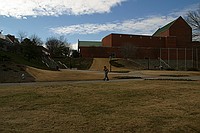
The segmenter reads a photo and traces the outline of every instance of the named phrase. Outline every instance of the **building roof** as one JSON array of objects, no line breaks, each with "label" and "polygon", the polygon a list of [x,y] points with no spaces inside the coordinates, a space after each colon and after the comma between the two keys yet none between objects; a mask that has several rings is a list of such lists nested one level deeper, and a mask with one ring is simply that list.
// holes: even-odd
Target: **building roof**
[{"label": "building roof", "polygon": [[180,17],[173,21],[169,23],[161,28],[160,28],[151,36],[160,36],[160,34],[170,29],[174,23],[178,21],[179,20],[183,21],[183,23],[184,21],[186,25],[189,25],[187,26],[191,28],[189,24],[180,16]]},{"label": "building roof", "polygon": [[102,42],[100,41],[78,41],[78,46],[81,47],[98,47],[102,46]]},{"label": "building roof", "polygon": [[152,35],[155,36],[159,36],[160,34],[161,33],[166,31],[170,29],[169,28],[173,25],[176,20],[175,20],[171,22],[161,28],[160,28]]},{"label": "building roof", "polygon": [[9,35],[7,35],[0,34],[0,36],[1,42],[2,40],[7,41],[11,43],[18,42],[18,41],[15,37],[15,36],[7,34]]}]

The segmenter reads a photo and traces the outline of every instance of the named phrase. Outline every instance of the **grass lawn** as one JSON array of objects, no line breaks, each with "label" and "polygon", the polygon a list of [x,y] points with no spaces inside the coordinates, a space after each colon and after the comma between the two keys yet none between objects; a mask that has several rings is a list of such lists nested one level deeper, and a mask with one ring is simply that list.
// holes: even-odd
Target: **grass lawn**
[{"label": "grass lawn", "polygon": [[42,85],[42,84],[18,86],[0,86],[0,132],[73,132],[100,133],[104,132],[117,133],[128,132],[126,133],[137,132],[148,132],[152,133],[169,132],[177,133],[181,132],[190,133],[195,133],[200,132],[200,82],[188,81],[190,82],[182,81],[126,81],[122,82],[76,83],[66,83],[51,85]]}]

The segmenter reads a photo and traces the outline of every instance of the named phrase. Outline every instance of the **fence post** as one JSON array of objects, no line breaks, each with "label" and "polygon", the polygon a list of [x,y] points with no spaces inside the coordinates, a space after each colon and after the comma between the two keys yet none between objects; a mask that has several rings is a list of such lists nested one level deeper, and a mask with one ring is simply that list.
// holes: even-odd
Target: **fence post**
[{"label": "fence post", "polygon": [[199,64],[198,57],[198,48],[196,48],[196,58],[197,70],[198,68],[198,62]]},{"label": "fence post", "polygon": [[187,52],[186,50],[187,50],[185,47],[185,71],[187,66],[187,60],[186,62],[187,58],[187,54],[186,56]]},{"label": "fence post", "polygon": [[161,68],[161,59],[162,53],[161,52],[162,48],[160,48],[160,52],[159,65],[160,70]]},{"label": "fence post", "polygon": [[169,51],[169,47],[168,50],[168,65],[169,63],[169,57],[170,59]]},{"label": "fence post", "polygon": [[193,47],[192,49],[192,66],[194,69],[194,62],[193,51]]},{"label": "fence post", "polygon": [[178,62],[179,61],[178,56],[178,51],[179,53],[178,48],[176,48],[176,56],[177,60],[176,58],[177,63],[176,61],[177,64],[177,71],[179,67],[178,66],[179,65]]}]

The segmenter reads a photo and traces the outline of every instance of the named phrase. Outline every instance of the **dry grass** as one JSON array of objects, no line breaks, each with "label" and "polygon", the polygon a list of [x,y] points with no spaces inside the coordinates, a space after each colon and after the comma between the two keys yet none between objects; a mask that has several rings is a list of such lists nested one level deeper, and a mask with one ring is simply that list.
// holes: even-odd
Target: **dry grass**
[{"label": "dry grass", "polygon": [[110,132],[114,133],[129,132],[153,132],[151,133],[170,132],[177,133],[181,132],[194,133],[200,132],[200,82],[196,82],[154,81],[129,81],[124,82],[118,82],[86,83],[81,83],[77,84],[73,83],[67,83],[60,85],[46,85],[22,86],[0,86],[0,132],[82,132]]},{"label": "dry grass", "polygon": [[[56,71],[44,70],[31,67],[27,67],[26,69],[26,73],[27,72],[35,78],[35,81],[70,81],[93,80],[102,80],[104,78],[104,74],[103,70],[99,71],[93,71],[77,70],[61,69],[60,71]],[[112,79],[117,76],[124,75],[123,73],[109,73],[109,78]]]},{"label": "dry grass", "polygon": [[56,71],[44,70],[31,67],[27,67],[26,71],[33,76],[36,80],[37,81],[66,81],[83,80],[92,80],[103,79],[103,72],[99,73],[101,72],[84,71],[78,70],[72,70],[64,69],[60,71]]},{"label": "dry grass", "polygon": [[[104,78],[104,74],[103,70],[99,71],[92,71],[74,70],[63,69],[60,71],[56,71],[44,70],[31,67],[27,67],[26,69],[26,73],[27,72],[34,77],[35,81],[71,81],[90,80],[101,80]],[[143,70],[131,71],[131,69],[129,73],[120,73],[118,72],[123,72],[126,70],[122,68],[123,69],[118,68],[118,69],[113,69],[113,71],[115,70],[119,73],[112,72],[108,74],[110,79],[115,79],[115,77],[125,77],[129,76],[134,77],[151,77],[167,76],[168,75],[174,77],[179,77],[184,76],[182,77],[200,76],[200,74],[199,72],[181,71],[161,71]]]}]

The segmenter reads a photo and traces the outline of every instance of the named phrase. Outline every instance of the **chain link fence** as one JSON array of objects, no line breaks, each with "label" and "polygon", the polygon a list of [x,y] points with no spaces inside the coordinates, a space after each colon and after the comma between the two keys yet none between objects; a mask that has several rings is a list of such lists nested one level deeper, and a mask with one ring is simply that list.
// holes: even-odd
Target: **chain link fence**
[{"label": "chain link fence", "polygon": [[181,70],[196,70],[200,69],[200,48],[148,48],[136,47],[131,51],[129,48],[129,53],[125,54],[124,55],[125,58],[131,58],[135,62],[141,66],[145,69],[162,69]]}]

